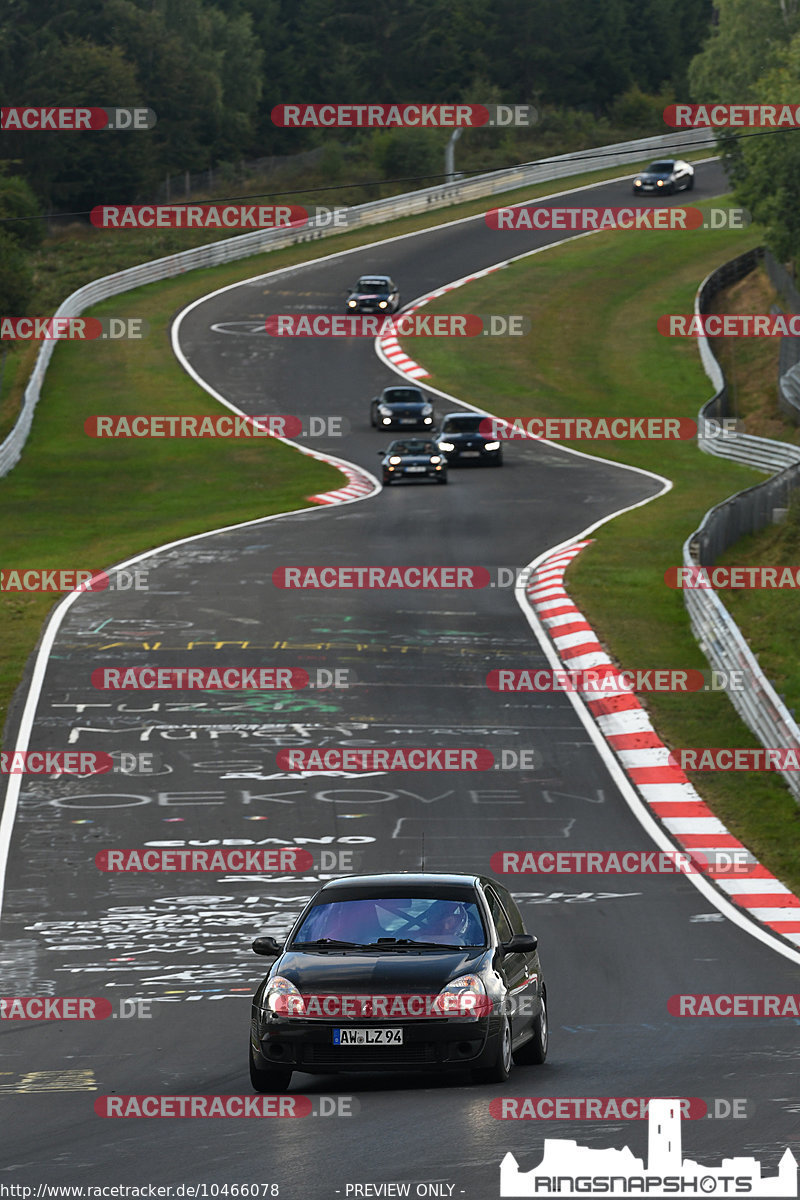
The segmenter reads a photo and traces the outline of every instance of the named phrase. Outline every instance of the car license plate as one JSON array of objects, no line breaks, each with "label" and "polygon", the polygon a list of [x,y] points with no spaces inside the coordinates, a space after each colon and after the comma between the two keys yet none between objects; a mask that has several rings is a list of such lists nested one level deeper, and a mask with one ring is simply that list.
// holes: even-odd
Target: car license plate
[{"label": "car license plate", "polygon": [[334,1028],[333,1033],[333,1045],[403,1045],[403,1028]]},{"label": "car license plate", "polygon": [[411,417],[409,418],[400,418],[399,423],[402,424],[417,424],[417,417]]},{"label": "car license plate", "polygon": [[406,473],[420,473],[426,471],[426,466],[413,465],[405,468]]},{"label": "car license plate", "polygon": [[462,452],[462,457],[480,457],[480,451],[474,450],[467,450]]}]

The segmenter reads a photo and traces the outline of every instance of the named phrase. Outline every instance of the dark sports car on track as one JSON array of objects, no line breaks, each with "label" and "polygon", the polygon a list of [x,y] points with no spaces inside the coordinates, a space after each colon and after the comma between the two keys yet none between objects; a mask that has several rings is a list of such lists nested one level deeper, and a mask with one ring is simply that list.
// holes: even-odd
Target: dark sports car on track
[{"label": "dark sports car on track", "polygon": [[517,905],[503,886],[481,875],[410,873],[355,876],[328,881],[309,902],[281,947],[271,936],[255,939],[253,950],[276,960],[253,998],[250,1040],[250,1075],[255,1091],[271,1093],[287,1090],[294,1070],[320,1074],[359,1071],[452,1071],[470,1069],[478,1082],[505,1082],[515,1062],[543,1063],[548,1041],[546,995],[535,937],[527,934]]},{"label": "dark sports car on track", "polygon": [[406,428],[429,429],[433,426],[433,407],[419,388],[403,386],[386,387],[379,397],[375,397],[371,402],[370,417],[372,426],[387,429],[395,427]]},{"label": "dark sports car on track", "polygon": [[421,438],[392,441],[387,449],[378,452],[382,460],[382,481],[385,487],[400,480],[432,479],[441,484],[447,484],[447,462],[433,441]]},{"label": "dark sports car on track", "polygon": [[400,307],[400,296],[398,287],[390,277],[377,275],[375,276],[362,276],[348,295],[346,307],[349,312],[395,313]]},{"label": "dark sports car on track", "polygon": [[681,160],[667,160],[655,161],[633,179],[633,194],[673,194],[679,190],[691,190],[694,186],[694,168],[688,163]]},{"label": "dark sports car on track", "polygon": [[489,434],[481,431],[491,419],[487,414],[464,412],[453,412],[444,417],[440,428],[434,436],[438,448],[450,465],[472,462],[482,464],[497,466],[502,465],[503,458],[502,445]]}]

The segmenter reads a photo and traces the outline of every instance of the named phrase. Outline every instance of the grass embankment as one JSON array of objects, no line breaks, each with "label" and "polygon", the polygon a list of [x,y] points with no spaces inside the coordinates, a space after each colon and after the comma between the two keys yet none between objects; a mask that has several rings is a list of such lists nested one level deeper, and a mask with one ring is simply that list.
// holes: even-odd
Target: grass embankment
[{"label": "grass embankment", "polygon": [[[532,318],[531,336],[455,342],[444,339],[404,339],[404,348],[432,372],[432,384],[507,418],[538,416],[694,416],[711,391],[699,361],[696,339],[667,339],[655,331],[660,314],[691,312],[696,286],[710,270],[759,242],[761,233],[753,227],[742,232],[620,232],[595,235],[525,259],[434,302],[428,311],[521,312]],[[614,659],[629,667],[708,668],[693,637],[681,594],[664,585],[664,570],[681,562],[681,545],[713,504],[764,477],[748,468],[700,454],[694,442],[625,442],[568,442],[577,449],[658,472],[674,482],[669,494],[604,526],[568,572],[569,589]],[[800,888],[800,813],[779,775],[693,773],[693,781],[719,818],[791,888]],[[703,692],[685,695],[649,694],[640,697],[664,740],[673,747],[758,745],[723,694]]]}]

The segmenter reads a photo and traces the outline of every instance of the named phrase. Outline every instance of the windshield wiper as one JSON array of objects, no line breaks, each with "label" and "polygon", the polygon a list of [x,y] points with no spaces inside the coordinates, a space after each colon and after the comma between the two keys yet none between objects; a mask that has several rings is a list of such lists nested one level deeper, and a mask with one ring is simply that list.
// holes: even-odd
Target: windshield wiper
[{"label": "windshield wiper", "polygon": [[360,948],[359,944],[349,941],[326,938],[319,938],[319,939],[308,941],[296,941],[292,944],[292,948],[298,947],[349,948]]},{"label": "windshield wiper", "polygon": [[411,939],[399,939],[388,937],[378,939],[378,941],[367,944],[366,948],[386,948],[390,949],[398,947],[401,948],[430,948],[448,950],[462,949],[462,947],[454,944],[445,944],[436,942],[418,941]]}]

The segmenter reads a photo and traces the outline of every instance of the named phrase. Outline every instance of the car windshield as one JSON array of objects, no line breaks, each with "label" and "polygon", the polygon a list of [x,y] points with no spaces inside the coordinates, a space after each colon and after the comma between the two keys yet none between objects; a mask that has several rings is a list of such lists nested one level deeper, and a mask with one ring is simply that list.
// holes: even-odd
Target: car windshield
[{"label": "car windshield", "polygon": [[442,431],[448,433],[475,433],[480,432],[481,423],[487,418],[479,415],[469,415],[467,416],[457,416],[448,418],[443,422]]},{"label": "car windshield", "polygon": [[377,944],[381,939],[389,950],[396,944],[404,947],[417,943],[480,948],[486,944],[485,932],[477,905],[474,901],[412,896],[376,897],[320,903],[312,908],[292,940],[292,944],[324,941],[352,943],[358,945]]},{"label": "car windshield", "polygon": [[356,286],[356,290],[363,293],[376,294],[388,291],[388,284],[384,281],[369,279],[361,279]]},{"label": "car windshield", "polygon": [[436,447],[431,441],[417,440],[393,442],[387,451],[392,454],[403,455],[423,455],[436,453]]},{"label": "car windshield", "polygon": [[396,388],[384,392],[383,401],[390,404],[395,403],[423,402],[423,398],[420,392],[415,389],[408,389]]},{"label": "car windshield", "polygon": [[647,169],[648,173],[659,174],[670,174],[673,169],[673,164],[671,161],[653,162]]}]

